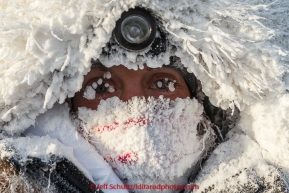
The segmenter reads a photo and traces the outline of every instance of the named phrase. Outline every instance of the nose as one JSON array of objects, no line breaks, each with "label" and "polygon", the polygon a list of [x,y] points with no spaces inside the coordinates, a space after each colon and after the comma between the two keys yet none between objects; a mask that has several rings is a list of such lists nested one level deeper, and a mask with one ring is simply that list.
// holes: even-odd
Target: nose
[{"label": "nose", "polygon": [[137,82],[134,80],[135,81],[130,81],[126,82],[126,83],[123,88],[121,94],[120,99],[125,102],[126,101],[130,100],[131,98],[136,96],[137,97],[143,97],[147,98],[148,97],[147,94],[145,87],[140,83],[142,82]]}]

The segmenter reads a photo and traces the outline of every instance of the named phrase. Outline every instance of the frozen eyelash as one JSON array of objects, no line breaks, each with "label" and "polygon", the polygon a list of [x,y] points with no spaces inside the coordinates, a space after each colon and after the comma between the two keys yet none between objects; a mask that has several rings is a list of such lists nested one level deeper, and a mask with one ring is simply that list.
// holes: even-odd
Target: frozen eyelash
[{"label": "frozen eyelash", "polygon": [[95,89],[96,89],[98,85],[96,82],[93,82],[92,86],[94,90]]},{"label": "frozen eyelash", "polygon": [[110,79],[111,77],[111,73],[108,71],[104,73],[103,78]]},{"label": "frozen eyelash", "polygon": [[101,85],[103,81],[100,77],[97,82],[98,85]]},{"label": "frozen eyelash", "polygon": [[158,87],[162,87],[163,84],[162,81],[158,81],[157,84]]},{"label": "frozen eyelash", "polygon": [[174,82],[169,82],[169,83],[168,87],[171,92],[175,91]]},{"label": "frozen eyelash", "polygon": [[85,89],[84,94],[83,92],[83,97],[89,100],[91,100],[95,99],[95,95],[96,95],[95,89],[91,86],[87,86]]},{"label": "frozen eyelash", "polygon": [[174,90],[175,92],[175,88],[176,80],[174,80],[172,81],[167,78],[165,78],[163,82],[162,80],[157,81],[157,87],[161,88],[163,85],[164,84],[168,87],[169,91],[173,92]]},{"label": "frozen eyelash", "polygon": [[108,92],[112,92],[111,93],[115,91],[115,90],[113,86],[109,86],[108,88]]},{"label": "frozen eyelash", "polygon": [[[91,86],[87,86],[84,91],[83,96],[85,98],[88,100],[92,100],[95,99],[96,93],[96,91],[95,91],[99,85],[103,84],[103,80],[101,78],[96,81],[98,82],[93,82]],[[107,91],[111,93],[115,91],[115,88],[107,83],[105,83],[104,86],[108,89]]]}]

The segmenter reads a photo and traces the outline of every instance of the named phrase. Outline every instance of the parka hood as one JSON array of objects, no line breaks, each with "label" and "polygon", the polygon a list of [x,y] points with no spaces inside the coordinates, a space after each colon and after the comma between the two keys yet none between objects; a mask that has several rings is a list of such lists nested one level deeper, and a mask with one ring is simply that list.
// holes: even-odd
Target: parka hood
[{"label": "parka hood", "polygon": [[[29,0],[19,0],[7,1],[1,0],[0,5],[0,98],[0,127],[8,133],[12,134],[21,132],[34,123],[37,116],[49,109],[56,103],[63,103],[81,89],[84,75],[90,71],[91,59],[100,59],[104,65],[108,66],[121,64],[136,69],[145,63],[150,67],[158,67],[169,63],[170,56],[174,55],[180,58],[183,65],[201,81],[203,91],[210,99],[212,104],[224,109],[236,106],[241,110],[246,106],[268,97],[284,92],[282,77],[285,73],[285,65],[288,61],[288,19],[283,15],[289,6],[286,0],[268,4],[258,0],[248,3],[231,0],[225,1],[221,0],[189,1],[161,0],[157,1],[149,0],[125,0],[121,1],[111,0],[63,0],[59,1]],[[146,56],[142,53],[130,53],[120,48],[118,53],[107,57],[101,55],[102,49],[110,39],[116,22],[124,11],[135,7],[142,7],[149,10],[159,20],[159,24],[166,33],[169,45],[166,52],[156,56]]]}]

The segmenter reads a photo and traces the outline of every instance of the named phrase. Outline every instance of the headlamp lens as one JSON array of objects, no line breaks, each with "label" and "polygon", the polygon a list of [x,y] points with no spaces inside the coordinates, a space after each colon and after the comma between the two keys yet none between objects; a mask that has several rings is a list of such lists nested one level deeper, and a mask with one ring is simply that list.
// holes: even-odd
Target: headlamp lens
[{"label": "headlamp lens", "polygon": [[113,38],[114,42],[123,48],[128,51],[136,52],[141,51],[147,49],[147,54],[157,55],[162,52],[165,52],[166,50],[167,41],[165,33],[163,33],[161,29],[157,24],[155,19],[151,13],[147,10],[139,7],[132,9],[122,13],[121,18],[117,20],[115,28],[113,32]]},{"label": "headlamp lens", "polygon": [[128,42],[133,43],[141,43],[143,42],[150,36],[151,32],[151,26],[147,20],[141,16],[132,15],[124,19],[121,25],[121,32],[123,36]]}]

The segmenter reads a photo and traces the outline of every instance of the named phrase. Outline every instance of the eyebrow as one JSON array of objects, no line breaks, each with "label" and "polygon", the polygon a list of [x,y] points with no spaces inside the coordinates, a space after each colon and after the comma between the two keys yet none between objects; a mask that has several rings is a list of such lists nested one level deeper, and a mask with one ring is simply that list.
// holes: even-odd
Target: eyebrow
[{"label": "eyebrow", "polygon": [[170,69],[174,70],[178,72],[177,70],[167,65],[163,65],[162,67],[153,68],[149,67],[148,66],[147,70],[150,71],[158,70],[162,68]]},{"label": "eyebrow", "polygon": [[109,69],[102,64],[100,63],[96,65],[92,65],[91,68],[96,69],[100,71],[105,71],[103,72],[109,71],[107,70]]},{"label": "eyebrow", "polygon": [[[99,61],[95,61],[93,62],[92,63],[91,69],[92,68],[97,69],[97,70],[106,72],[107,71],[110,69],[104,65],[100,62]],[[154,71],[159,69],[163,67],[170,69],[176,70],[175,69],[167,66],[168,65],[164,65],[161,67],[155,68],[147,67],[147,69],[145,70],[150,71]]]},{"label": "eyebrow", "polygon": [[158,70],[159,69],[163,67],[160,67],[154,68],[148,67],[147,66],[147,70],[150,71]]}]

